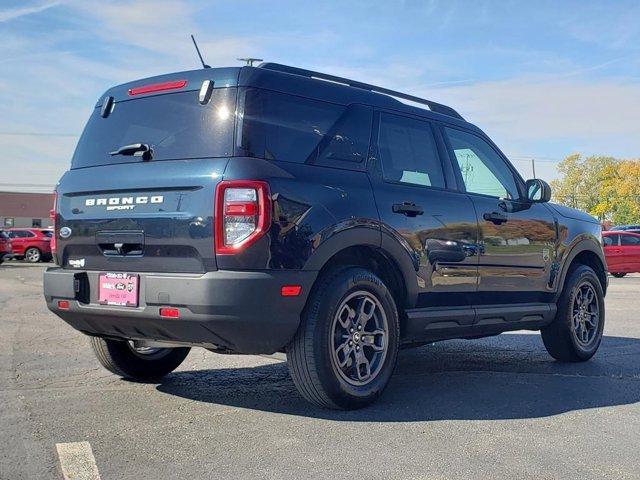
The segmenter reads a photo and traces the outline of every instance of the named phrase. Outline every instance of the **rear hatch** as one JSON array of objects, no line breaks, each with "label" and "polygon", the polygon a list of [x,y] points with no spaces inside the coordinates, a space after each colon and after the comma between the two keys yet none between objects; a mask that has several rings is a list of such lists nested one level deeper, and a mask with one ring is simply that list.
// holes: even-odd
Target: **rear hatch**
[{"label": "rear hatch", "polygon": [[57,215],[56,219],[58,263],[67,269],[197,273],[216,269],[213,235],[214,194],[233,149],[238,68],[184,72],[141,80],[118,86],[107,91],[97,103],[77,146],[70,169],[62,178],[57,188]]}]

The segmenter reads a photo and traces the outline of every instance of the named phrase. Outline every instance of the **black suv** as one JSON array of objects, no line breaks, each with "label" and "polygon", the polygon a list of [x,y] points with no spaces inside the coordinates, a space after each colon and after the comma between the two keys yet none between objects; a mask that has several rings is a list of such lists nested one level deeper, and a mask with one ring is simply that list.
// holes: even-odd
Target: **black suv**
[{"label": "black suv", "polygon": [[113,87],[97,102],[67,171],[57,186],[54,245],[57,267],[46,269],[43,291],[49,308],[73,327],[88,335],[100,363],[120,377],[143,380],[157,379],[177,368],[193,345],[221,353],[286,353],[293,380],[305,398],[326,408],[360,408],[376,399],[390,379],[399,349],[451,338],[476,338],[519,329],[540,330],[548,352],[560,361],[585,361],[597,352],[604,326],[604,296],[607,285],[600,226],[594,218],[575,210],[550,204],[550,186],[540,180],[523,181],[506,157],[480,129],[465,121],[454,109],[437,103],[355,81],[268,62],[257,67],[203,69],[160,76]]}]

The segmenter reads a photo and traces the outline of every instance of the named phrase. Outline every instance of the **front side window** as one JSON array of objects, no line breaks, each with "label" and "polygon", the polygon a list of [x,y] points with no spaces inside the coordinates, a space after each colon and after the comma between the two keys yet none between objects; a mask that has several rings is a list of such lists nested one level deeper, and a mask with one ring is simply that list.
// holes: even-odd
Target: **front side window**
[{"label": "front side window", "polygon": [[450,128],[444,128],[449,140],[467,192],[508,199],[516,199],[520,197],[515,177],[512,171],[491,145],[481,138],[473,134]]},{"label": "front side window", "polygon": [[608,236],[603,236],[603,240],[604,246],[617,246],[618,244],[618,240],[619,236],[617,235],[606,235]]},{"label": "front side window", "polygon": [[387,113],[381,113],[378,137],[378,153],[381,161],[384,180],[417,185],[445,188],[445,184],[443,172],[431,126],[426,122]]},{"label": "front side window", "polygon": [[344,106],[272,91],[253,88],[241,89],[239,104],[240,113],[237,130],[236,155],[299,163],[320,164],[337,162],[360,163],[366,158],[370,136],[371,118],[371,108],[359,105]]}]

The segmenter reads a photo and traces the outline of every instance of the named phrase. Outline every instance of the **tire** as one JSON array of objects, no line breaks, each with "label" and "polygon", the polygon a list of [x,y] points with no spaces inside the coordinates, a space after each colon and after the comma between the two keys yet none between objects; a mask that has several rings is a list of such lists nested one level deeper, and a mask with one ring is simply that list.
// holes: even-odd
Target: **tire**
[{"label": "tire", "polygon": [[40,250],[38,248],[34,247],[29,247],[25,252],[24,258],[27,262],[32,263],[39,263],[42,259],[42,254]]},{"label": "tire", "polygon": [[191,349],[187,347],[171,348],[150,349],[145,353],[141,353],[142,350],[136,351],[130,342],[91,337],[91,345],[94,352],[101,365],[111,372],[126,379],[138,381],[149,381],[159,379],[176,369],[183,361]]},{"label": "tire", "polygon": [[287,349],[287,360],[291,376],[296,386],[304,398],[320,407],[345,410],[361,408],[371,404],[381,395],[395,368],[399,346],[399,319],[394,299],[381,279],[368,270],[358,267],[347,267],[325,275],[313,289],[302,316],[300,327]]},{"label": "tire", "polygon": [[[579,265],[569,273],[559,300],[557,304],[557,313],[553,322],[541,330],[543,342],[549,354],[557,360],[564,362],[579,362],[589,360],[596,352],[601,342],[605,321],[605,310],[603,289],[598,278],[595,273],[589,266]],[[588,299],[593,294],[593,300],[583,311],[580,306],[580,299]]]},{"label": "tire", "polygon": [[622,278],[627,275],[625,274],[627,273],[610,273],[616,278]]}]

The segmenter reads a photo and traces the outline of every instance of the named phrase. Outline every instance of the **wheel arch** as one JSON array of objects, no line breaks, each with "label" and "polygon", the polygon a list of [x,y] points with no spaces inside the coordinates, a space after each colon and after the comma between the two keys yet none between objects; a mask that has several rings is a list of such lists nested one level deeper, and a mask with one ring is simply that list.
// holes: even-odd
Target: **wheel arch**
[{"label": "wheel arch", "polygon": [[391,291],[399,309],[412,308],[415,304],[418,293],[416,277],[416,266],[409,252],[394,238],[378,229],[362,227],[354,227],[334,234],[320,245],[305,265],[305,270],[319,270],[316,283],[326,271],[344,266],[360,266],[370,270],[381,278]]},{"label": "wheel arch", "polygon": [[578,265],[586,265],[593,269],[597,276],[601,284],[604,293],[606,294],[608,283],[606,263],[602,249],[595,239],[584,239],[579,242],[571,249],[566,258],[558,284],[558,289],[555,299],[557,301],[561,294],[567,277],[572,270]]}]

